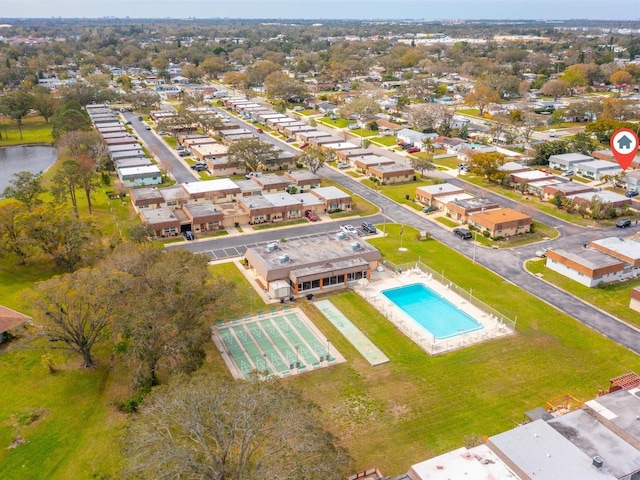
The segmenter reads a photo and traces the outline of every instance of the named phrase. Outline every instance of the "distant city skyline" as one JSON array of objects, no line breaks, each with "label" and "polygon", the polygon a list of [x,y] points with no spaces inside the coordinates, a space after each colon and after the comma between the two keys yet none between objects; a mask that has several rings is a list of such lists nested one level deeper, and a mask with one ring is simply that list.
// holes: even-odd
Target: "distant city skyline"
[{"label": "distant city skyline", "polygon": [[393,0],[252,0],[248,1],[238,0],[111,0],[107,2],[94,2],[86,0],[23,0],[19,2],[5,2],[0,21],[4,18],[48,18],[52,17],[75,18],[127,17],[134,18],[184,18],[309,19],[371,19],[386,20],[410,19],[417,20],[472,19],[551,20],[583,19],[598,20],[639,20],[638,0],[621,0],[608,4],[601,0]]}]

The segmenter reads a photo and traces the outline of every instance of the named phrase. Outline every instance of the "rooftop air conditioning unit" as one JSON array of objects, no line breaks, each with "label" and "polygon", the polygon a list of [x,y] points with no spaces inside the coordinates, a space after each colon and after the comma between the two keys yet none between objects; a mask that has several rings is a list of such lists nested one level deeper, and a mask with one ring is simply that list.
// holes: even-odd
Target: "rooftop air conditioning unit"
[{"label": "rooftop air conditioning unit", "polygon": [[282,264],[287,263],[290,261],[290,257],[286,254],[279,256],[279,262]]},{"label": "rooftop air conditioning unit", "polygon": [[271,243],[267,244],[267,250],[268,252],[272,252],[278,250],[278,244],[276,243]]},{"label": "rooftop air conditioning unit", "polygon": [[361,250],[362,247],[360,243],[356,242],[352,243],[351,244],[351,248],[353,251],[357,251]]},{"label": "rooftop air conditioning unit", "polygon": [[599,456],[594,456],[593,459],[592,464],[595,468],[599,469],[603,467],[604,460]]},{"label": "rooftop air conditioning unit", "polygon": [[341,231],[335,235],[336,239],[341,240],[345,240],[347,237],[346,233]]}]

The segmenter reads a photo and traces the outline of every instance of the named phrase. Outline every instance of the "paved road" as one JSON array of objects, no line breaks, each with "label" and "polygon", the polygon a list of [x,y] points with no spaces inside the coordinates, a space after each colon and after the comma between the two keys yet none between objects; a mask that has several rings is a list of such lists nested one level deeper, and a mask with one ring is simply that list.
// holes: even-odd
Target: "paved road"
[{"label": "paved road", "polygon": [[[383,213],[367,220],[380,224],[384,218],[429,232],[433,238],[458,251],[528,292],[640,355],[640,332],[624,323],[526,272],[522,264],[527,258],[531,258],[540,245],[531,245],[509,249],[490,249],[476,246],[473,242],[465,242],[451,234],[449,230],[430,221],[421,213],[407,208],[364,186],[350,177],[330,167],[324,167],[317,173],[333,180],[380,207]],[[560,238],[546,242],[558,246],[577,245],[614,234],[615,229],[587,229],[573,225],[514,201],[487,191],[456,178],[437,172],[441,176],[451,182],[489,198],[494,198],[498,203],[525,211],[541,222],[558,228],[562,234]],[[194,252],[203,252],[216,259],[243,254],[246,248],[264,244],[282,238],[283,229],[275,229],[233,237],[221,237],[182,244],[166,246],[169,248],[186,248]],[[287,238],[312,235],[324,232],[337,230],[337,223],[321,223],[285,229]],[[283,149],[296,152],[291,146],[265,134],[264,139]],[[384,150],[385,154],[406,163],[403,157]],[[249,129],[254,127],[244,122]],[[550,318],[541,321],[554,321]]]},{"label": "paved road", "polygon": [[192,182],[199,179],[196,173],[188,167],[186,163],[152,130],[146,130],[145,126],[146,124],[138,120],[138,115],[130,112],[123,113],[125,119],[131,121],[131,126],[140,140],[144,143],[157,161],[159,165],[171,175],[177,183],[185,183]]}]

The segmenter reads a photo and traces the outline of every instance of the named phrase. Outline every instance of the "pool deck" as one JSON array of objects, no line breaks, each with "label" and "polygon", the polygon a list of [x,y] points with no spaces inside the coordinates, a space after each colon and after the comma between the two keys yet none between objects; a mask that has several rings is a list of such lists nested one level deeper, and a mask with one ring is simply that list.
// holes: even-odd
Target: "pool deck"
[{"label": "pool deck", "polygon": [[[381,272],[372,272],[370,283],[361,282],[354,287],[355,291],[378,310],[402,332],[428,353],[434,355],[461,349],[476,344],[482,343],[493,339],[507,336],[515,333],[514,329],[493,315],[482,310],[468,300],[433,278],[431,274],[425,273],[417,269],[411,269],[398,274],[385,270]],[[439,295],[483,325],[482,329],[468,333],[464,333],[442,340],[435,339],[433,335],[383,295],[382,291],[416,283],[422,283]]]}]

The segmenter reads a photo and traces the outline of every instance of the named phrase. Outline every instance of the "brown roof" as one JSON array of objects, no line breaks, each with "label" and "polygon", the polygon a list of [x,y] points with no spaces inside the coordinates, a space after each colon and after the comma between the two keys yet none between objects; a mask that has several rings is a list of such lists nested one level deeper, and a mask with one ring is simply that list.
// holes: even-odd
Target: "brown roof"
[{"label": "brown roof", "polygon": [[30,317],[15,311],[9,308],[0,305],[0,333],[3,333],[24,323],[30,320]]}]

